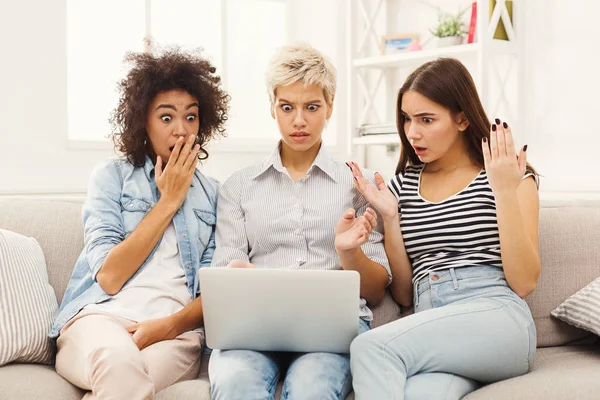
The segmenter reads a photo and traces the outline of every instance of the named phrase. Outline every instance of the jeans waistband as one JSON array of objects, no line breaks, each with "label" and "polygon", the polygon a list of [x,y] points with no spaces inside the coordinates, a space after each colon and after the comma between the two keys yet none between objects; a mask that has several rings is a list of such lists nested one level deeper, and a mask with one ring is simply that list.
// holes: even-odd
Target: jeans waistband
[{"label": "jeans waistband", "polygon": [[464,267],[450,268],[434,271],[430,271],[415,283],[413,288],[414,292],[414,300],[415,306],[418,305],[418,301],[419,295],[434,285],[442,284],[448,281],[452,281],[455,289],[457,289],[459,280],[470,278],[484,278],[499,277],[504,278],[504,273],[502,268],[491,266],[466,266]]}]

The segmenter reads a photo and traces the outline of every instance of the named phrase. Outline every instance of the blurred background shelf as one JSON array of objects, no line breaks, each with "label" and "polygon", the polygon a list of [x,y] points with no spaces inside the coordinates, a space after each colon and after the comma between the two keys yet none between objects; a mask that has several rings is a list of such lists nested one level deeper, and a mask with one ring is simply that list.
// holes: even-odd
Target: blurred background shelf
[{"label": "blurred background shelf", "polygon": [[395,133],[391,134],[386,134],[368,135],[352,138],[352,144],[357,145],[375,145],[379,144],[384,145],[394,144],[399,145],[400,141],[399,135]]},{"label": "blurred background shelf", "polygon": [[353,60],[353,66],[359,68],[395,68],[412,66],[416,66],[428,61],[443,57],[453,57],[457,58],[476,57],[480,49],[480,43],[473,43],[469,44],[464,44],[455,46],[423,50],[400,54],[376,56],[356,59]]}]

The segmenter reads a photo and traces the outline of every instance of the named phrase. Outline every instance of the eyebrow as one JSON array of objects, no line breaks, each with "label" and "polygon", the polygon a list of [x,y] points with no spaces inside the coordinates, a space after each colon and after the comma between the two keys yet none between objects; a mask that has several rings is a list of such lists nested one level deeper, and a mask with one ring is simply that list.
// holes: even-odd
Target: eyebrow
[{"label": "eyebrow", "polygon": [[[163,108],[171,109],[175,111],[177,111],[176,107],[170,104],[161,104],[155,109],[157,110]],[[199,104],[196,102],[189,104],[185,109],[185,110],[189,110],[191,108],[195,106],[199,108]]]},{"label": "eyebrow", "polygon": [[[306,104],[321,104],[322,102],[321,100],[317,99],[303,103]],[[287,103],[292,104],[294,103],[290,101],[283,98],[281,98],[277,101],[280,103]]]},{"label": "eyebrow", "polygon": [[[420,112],[422,113],[418,113],[414,115],[412,116],[414,117],[420,117],[431,116],[435,116],[435,113],[427,112]],[[403,110],[401,110],[401,113],[407,116],[410,115]]]}]

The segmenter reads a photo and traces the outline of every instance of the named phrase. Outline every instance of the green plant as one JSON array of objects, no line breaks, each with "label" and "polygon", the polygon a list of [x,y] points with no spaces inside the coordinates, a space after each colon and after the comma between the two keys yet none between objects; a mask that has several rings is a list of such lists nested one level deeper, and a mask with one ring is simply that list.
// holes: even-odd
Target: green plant
[{"label": "green plant", "polygon": [[430,28],[430,31],[434,36],[442,38],[444,37],[459,36],[465,33],[467,33],[465,24],[463,18],[466,10],[463,10],[454,15],[446,12],[439,11],[438,16],[438,23],[436,27],[432,30]]}]

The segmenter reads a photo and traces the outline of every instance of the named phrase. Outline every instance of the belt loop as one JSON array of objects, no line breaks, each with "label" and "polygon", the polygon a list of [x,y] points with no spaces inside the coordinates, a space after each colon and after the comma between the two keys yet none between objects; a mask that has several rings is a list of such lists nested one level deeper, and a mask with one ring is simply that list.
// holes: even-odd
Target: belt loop
[{"label": "belt loop", "polygon": [[413,307],[416,308],[419,304],[418,284],[418,283],[418,281],[413,285],[414,297]]},{"label": "belt loop", "polygon": [[453,280],[454,290],[458,290],[459,288],[456,274],[455,269],[456,268],[450,268],[450,274]]}]

